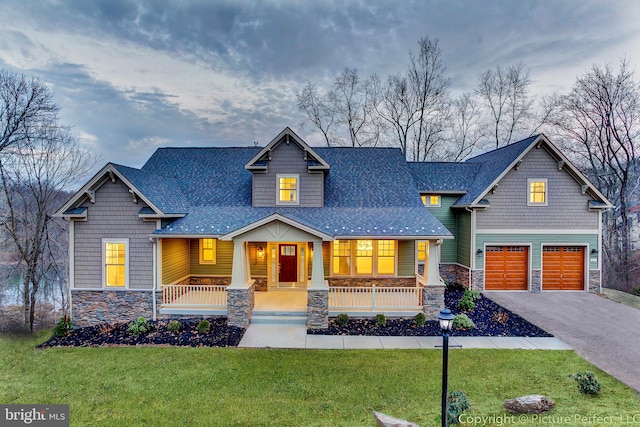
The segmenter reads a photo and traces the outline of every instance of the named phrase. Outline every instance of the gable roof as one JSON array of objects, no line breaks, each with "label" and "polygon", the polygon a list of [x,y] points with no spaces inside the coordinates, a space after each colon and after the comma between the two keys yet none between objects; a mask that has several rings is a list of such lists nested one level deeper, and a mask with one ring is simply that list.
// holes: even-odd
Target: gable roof
[{"label": "gable roof", "polygon": [[483,198],[512,168],[517,167],[518,163],[532,148],[544,146],[555,159],[562,163],[562,167],[592,195],[595,199],[590,203],[590,207],[596,209],[611,208],[611,204],[607,199],[560,151],[542,134],[538,134],[506,146],[488,152],[469,159],[462,163],[424,162],[408,164],[419,191],[423,193],[433,192],[442,193],[465,193],[451,206],[456,207],[487,207],[489,202]]},{"label": "gable roof", "polygon": [[270,154],[279,144],[284,143],[288,144],[292,141],[299,146],[305,153],[305,158],[309,170],[330,170],[329,164],[320,156],[296,134],[287,126],[283,131],[270,142],[245,164],[246,170],[266,170],[268,161],[271,159]]}]

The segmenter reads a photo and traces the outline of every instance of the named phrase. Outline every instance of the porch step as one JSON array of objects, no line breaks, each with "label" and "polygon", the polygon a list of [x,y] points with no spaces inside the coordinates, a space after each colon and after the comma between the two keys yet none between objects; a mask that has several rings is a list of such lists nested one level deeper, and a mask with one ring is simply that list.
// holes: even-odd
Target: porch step
[{"label": "porch step", "polygon": [[294,312],[272,311],[254,311],[252,312],[251,324],[276,324],[299,325],[306,325],[307,321],[306,312]]}]

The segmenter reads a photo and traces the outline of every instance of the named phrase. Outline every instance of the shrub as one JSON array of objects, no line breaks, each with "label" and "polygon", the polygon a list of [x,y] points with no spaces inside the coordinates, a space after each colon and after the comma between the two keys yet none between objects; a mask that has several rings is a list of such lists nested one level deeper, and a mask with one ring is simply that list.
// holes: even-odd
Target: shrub
[{"label": "shrub", "polygon": [[344,326],[348,323],[349,319],[349,317],[346,313],[342,313],[337,315],[336,321],[340,326]]},{"label": "shrub", "polygon": [[635,294],[640,295],[640,286],[639,286],[637,287],[636,287],[634,291],[635,291]]},{"label": "shrub", "polygon": [[424,313],[420,312],[414,316],[414,321],[417,326],[420,327],[424,326],[424,325],[426,322],[426,317]]},{"label": "shrub", "polygon": [[468,289],[463,285],[459,283],[455,282],[453,282],[445,281],[446,288],[449,290],[462,291],[464,291]]},{"label": "shrub", "polygon": [[55,326],[54,331],[54,335],[57,337],[65,337],[71,334],[73,330],[73,321],[66,315],[60,319]]},{"label": "shrub", "polygon": [[596,376],[592,372],[586,371],[584,372],[580,372],[572,376],[578,383],[578,388],[581,393],[591,395],[595,395],[599,393],[601,388],[600,384]]},{"label": "shrub", "polygon": [[175,333],[179,332],[182,326],[180,322],[177,320],[172,320],[168,323],[167,328],[167,330],[170,332]]},{"label": "shrub", "polygon": [[456,315],[453,321],[453,325],[452,325],[454,329],[462,329],[466,330],[471,329],[475,329],[476,327],[475,323],[465,314],[459,314],[457,315]]},{"label": "shrub", "polygon": [[506,324],[509,318],[509,314],[500,310],[492,315],[492,320],[497,323],[504,324]]},{"label": "shrub", "polygon": [[479,299],[480,295],[479,291],[472,290],[466,289],[458,304],[458,309],[465,311],[471,311],[475,309],[475,301]]},{"label": "shrub", "polygon": [[447,401],[448,405],[447,410],[448,425],[459,424],[459,417],[463,414],[470,409],[471,406],[464,392],[459,390],[449,392]]},{"label": "shrub", "polygon": [[134,321],[130,322],[128,327],[127,332],[131,333],[135,336],[146,333],[150,331],[151,327],[146,318],[141,316]]},{"label": "shrub", "polygon": [[386,317],[384,314],[380,313],[375,316],[375,320],[377,325],[379,326],[383,326],[386,325]]},{"label": "shrub", "polygon": [[209,321],[205,319],[203,319],[198,323],[197,330],[200,334],[208,333],[210,330],[211,325]]}]

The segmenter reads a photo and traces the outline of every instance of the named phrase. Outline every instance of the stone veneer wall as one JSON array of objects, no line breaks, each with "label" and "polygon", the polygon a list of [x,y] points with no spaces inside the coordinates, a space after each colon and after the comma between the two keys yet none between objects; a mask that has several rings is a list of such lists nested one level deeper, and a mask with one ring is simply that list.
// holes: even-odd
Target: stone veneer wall
[{"label": "stone veneer wall", "polygon": [[255,291],[261,291],[259,292],[267,291],[268,289],[268,281],[267,277],[253,277],[252,280],[254,280]]},{"label": "stone veneer wall", "polygon": [[348,278],[329,278],[327,279],[329,286],[340,287],[371,287],[372,285],[376,285],[376,287],[416,287],[416,280],[414,277],[406,278],[354,278],[350,277]]},{"label": "stone veneer wall", "polygon": [[423,311],[427,320],[435,320],[441,309],[445,307],[444,296],[446,286],[443,284],[439,285],[428,285],[423,288]]},{"label": "stone veneer wall", "polygon": [[328,328],[329,310],[329,288],[324,289],[308,289],[307,316],[307,327],[311,329],[317,329]]},{"label": "stone veneer wall", "polygon": [[470,269],[464,266],[457,264],[439,264],[439,270],[440,276],[448,282],[456,283],[464,286],[469,288],[470,282]]},{"label": "stone veneer wall", "polygon": [[542,288],[541,277],[542,273],[541,270],[531,270],[531,282],[530,291],[533,292],[538,293],[536,292],[541,292]]},{"label": "stone veneer wall", "polygon": [[588,292],[593,293],[600,293],[601,289],[601,271],[599,270],[589,270],[589,275]]},{"label": "stone veneer wall", "polygon": [[255,292],[254,283],[251,283],[251,285],[245,288],[235,288],[231,287],[227,288],[227,299],[228,303],[227,310],[227,321],[229,326],[235,326],[243,328],[247,328],[249,326],[252,314],[252,311],[255,305]]},{"label": "stone veneer wall", "polygon": [[152,318],[153,314],[153,308],[152,291],[146,290],[76,290],[72,289],[72,306],[73,320],[77,326],[87,326],[96,325],[102,323],[108,323],[130,321],[142,316],[148,318]]},{"label": "stone veneer wall", "polygon": [[473,290],[484,291],[484,270],[473,270],[471,273],[471,289]]}]

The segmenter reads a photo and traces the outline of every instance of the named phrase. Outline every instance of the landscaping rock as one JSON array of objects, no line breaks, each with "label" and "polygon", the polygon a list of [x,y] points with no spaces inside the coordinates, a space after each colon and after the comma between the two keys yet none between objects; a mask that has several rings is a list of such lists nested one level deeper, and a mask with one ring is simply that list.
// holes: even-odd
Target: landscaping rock
[{"label": "landscaping rock", "polygon": [[534,414],[545,412],[550,410],[555,406],[555,402],[547,397],[542,395],[528,395],[504,401],[504,407],[513,414]]},{"label": "landscaping rock", "polygon": [[416,424],[412,423],[405,420],[394,418],[383,413],[378,412],[374,411],[373,414],[379,427],[420,427]]}]

